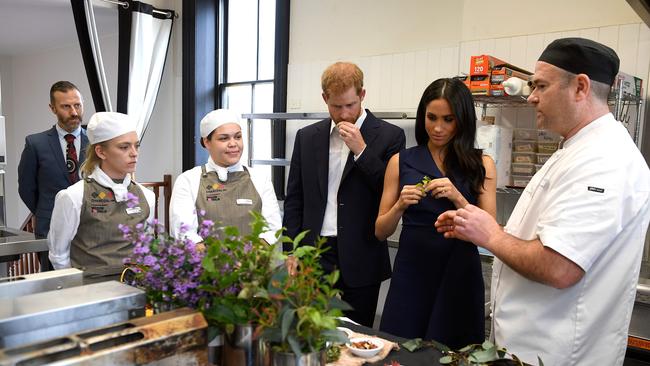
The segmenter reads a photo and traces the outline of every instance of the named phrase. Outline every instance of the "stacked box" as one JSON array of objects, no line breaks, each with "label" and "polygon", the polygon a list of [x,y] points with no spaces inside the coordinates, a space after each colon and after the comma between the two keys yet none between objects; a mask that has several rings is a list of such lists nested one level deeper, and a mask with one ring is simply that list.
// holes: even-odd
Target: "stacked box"
[{"label": "stacked box", "polygon": [[493,125],[485,125],[477,128],[476,139],[476,144],[477,148],[482,149],[484,154],[489,155],[495,161],[497,174],[497,187],[502,188],[509,184],[510,178],[510,171],[512,155],[512,139],[513,133],[512,129],[501,126]]},{"label": "stacked box", "polygon": [[517,67],[495,57],[488,55],[470,56],[470,69],[468,85],[472,94],[477,95],[495,95],[493,96],[507,95],[503,88],[502,82],[511,77],[519,77],[527,81],[532,73]]}]

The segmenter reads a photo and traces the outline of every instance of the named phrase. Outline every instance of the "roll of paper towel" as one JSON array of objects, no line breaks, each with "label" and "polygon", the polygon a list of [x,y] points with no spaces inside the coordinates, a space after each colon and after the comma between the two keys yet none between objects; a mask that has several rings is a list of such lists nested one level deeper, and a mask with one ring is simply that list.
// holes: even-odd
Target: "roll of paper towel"
[{"label": "roll of paper towel", "polygon": [[531,91],[529,84],[528,86],[528,81],[515,77],[511,77],[502,83],[505,92],[509,95],[521,95],[525,96],[530,95]]}]

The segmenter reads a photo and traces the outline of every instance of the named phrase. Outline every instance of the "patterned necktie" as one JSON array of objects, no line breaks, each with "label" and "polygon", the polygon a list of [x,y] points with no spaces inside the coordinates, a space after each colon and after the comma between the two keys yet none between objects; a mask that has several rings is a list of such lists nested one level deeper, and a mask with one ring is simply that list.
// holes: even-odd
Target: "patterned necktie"
[{"label": "patterned necktie", "polygon": [[66,154],[66,166],[68,173],[70,183],[72,184],[76,183],[79,179],[78,170],[78,159],[76,149],[74,144],[75,136],[71,134],[66,134],[64,137],[67,143]]}]

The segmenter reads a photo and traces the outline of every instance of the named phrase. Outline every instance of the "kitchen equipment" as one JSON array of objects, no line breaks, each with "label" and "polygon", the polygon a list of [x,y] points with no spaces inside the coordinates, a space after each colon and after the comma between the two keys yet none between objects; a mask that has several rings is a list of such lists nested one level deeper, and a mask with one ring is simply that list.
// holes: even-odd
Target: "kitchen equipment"
[{"label": "kitchen equipment", "polygon": [[12,277],[0,278],[0,299],[7,299],[37,293],[73,287],[82,285],[83,277],[83,272],[74,268],[58,270]]},{"label": "kitchen equipment", "polygon": [[125,322],[113,324],[87,331],[56,338],[15,348],[0,349],[0,366],[13,365],[38,365],[45,364],[68,365],[140,365],[145,364],[168,365],[207,365],[207,322],[199,312],[188,308],[183,308],[147,317],[142,317]]},{"label": "kitchen equipment", "polygon": [[109,281],[87,285],[26,295],[13,298],[0,299],[0,347],[15,347],[26,344],[123,321],[143,315],[146,300],[144,291],[116,281]]}]

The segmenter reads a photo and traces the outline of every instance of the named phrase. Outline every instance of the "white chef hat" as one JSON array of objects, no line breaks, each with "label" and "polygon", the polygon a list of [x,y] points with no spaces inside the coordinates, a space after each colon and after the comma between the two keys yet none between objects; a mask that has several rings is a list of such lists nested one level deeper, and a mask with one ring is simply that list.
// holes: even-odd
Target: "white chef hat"
[{"label": "white chef hat", "polygon": [[90,143],[94,144],[106,141],[130,132],[136,132],[136,121],[128,115],[116,112],[96,112],[90,119],[87,128],[87,135]]},{"label": "white chef hat", "polygon": [[206,137],[212,132],[216,129],[225,124],[232,123],[240,124],[240,114],[228,109],[219,109],[208,113],[200,122],[200,127],[201,137]]}]

